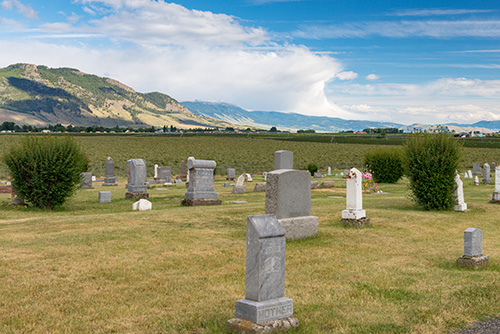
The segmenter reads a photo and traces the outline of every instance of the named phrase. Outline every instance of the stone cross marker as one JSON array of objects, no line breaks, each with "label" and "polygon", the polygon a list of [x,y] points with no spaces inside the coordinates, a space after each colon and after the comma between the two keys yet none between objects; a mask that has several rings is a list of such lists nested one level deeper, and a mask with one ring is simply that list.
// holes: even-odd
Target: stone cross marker
[{"label": "stone cross marker", "polygon": [[473,175],[481,175],[482,173],[482,172],[481,168],[480,163],[473,163]]},{"label": "stone cross marker", "polygon": [[105,165],[105,178],[103,183],[102,186],[117,186],[117,177],[114,176],[114,163],[112,158],[108,157],[106,160]]},{"label": "stone cross marker", "polygon": [[81,188],[84,189],[94,189],[94,187],[92,185],[92,173],[90,172],[83,172],[85,173],[81,173],[82,182],[81,184]]},{"label": "stone cross marker", "polygon": [[482,240],[482,230],[478,228],[467,228],[464,232],[464,255],[458,259],[458,264],[462,267],[470,267],[475,269],[483,267],[488,266],[489,262],[489,258],[488,255],[483,255]]},{"label": "stone cross marker", "polygon": [[491,183],[490,167],[488,163],[485,163],[483,166],[483,176],[482,183]]},{"label": "stone cross marker", "polygon": [[216,167],[216,162],[212,160],[197,160],[193,157],[189,157],[187,161],[187,165],[190,177],[189,184],[184,200],[180,203],[185,206],[208,205],[217,205],[221,204],[221,200],[217,200],[218,196],[214,189],[214,170]]},{"label": "stone cross marker", "polygon": [[286,247],[285,232],[274,215],[247,216],[246,276],[245,287],[245,299],[236,301],[235,312],[237,318],[249,320],[257,324],[286,317],[290,317],[293,313],[293,301],[285,296],[285,252]]},{"label": "stone cross marker", "polygon": [[456,211],[460,211],[462,212],[467,210],[467,205],[464,201],[463,185],[463,181],[460,178],[459,174],[457,173],[455,177],[455,182],[456,186],[454,194],[455,200],[454,210]]},{"label": "stone cross marker", "polygon": [[275,152],[274,169],[274,170],[285,169],[293,169],[293,152],[284,150],[280,150]]},{"label": "stone cross marker", "polygon": [[131,159],[127,161],[127,166],[129,170],[129,182],[127,187],[128,191],[125,197],[127,199],[132,199],[136,200],[143,199],[148,199],[149,195],[147,192],[147,177],[146,162],[142,159]]}]

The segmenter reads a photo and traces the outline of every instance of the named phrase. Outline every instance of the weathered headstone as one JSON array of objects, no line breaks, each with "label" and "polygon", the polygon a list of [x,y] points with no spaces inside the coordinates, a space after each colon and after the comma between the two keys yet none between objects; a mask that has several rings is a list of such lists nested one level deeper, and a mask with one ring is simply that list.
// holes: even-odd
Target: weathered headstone
[{"label": "weathered headstone", "polygon": [[158,177],[158,169],[159,165],[157,164],[155,164],[154,167],[154,179],[156,180]]},{"label": "weathered headstone", "polygon": [[182,181],[186,181],[187,179],[187,175],[186,166],[184,160],[181,161],[180,172],[180,178]]},{"label": "weathered headstone", "polygon": [[248,182],[252,182],[253,180],[252,175],[248,173],[244,174],[245,176],[245,181]]},{"label": "weathered headstone", "polygon": [[232,193],[234,194],[238,194],[245,193],[246,189],[246,187],[244,184],[245,178],[245,174],[243,174],[238,177],[236,184],[233,188]]},{"label": "weathered headstone", "polygon": [[334,181],[323,181],[319,186],[319,188],[330,188],[334,187]]},{"label": "weathered headstone", "polygon": [[482,242],[482,230],[477,228],[467,228],[464,232],[464,255],[458,259],[458,263],[460,267],[465,267],[472,268],[476,269],[488,266],[489,262],[489,255],[483,255]]},{"label": "weathered headstone", "polygon": [[140,200],[134,203],[133,204],[133,210],[136,211],[136,210],[143,211],[152,210],[152,204],[149,200],[145,199],[140,199]]},{"label": "weathered headstone", "polygon": [[224,182],[223,187],[230,187],[231,186],[230,182]]},{"label": "weathered headstone", "polygon": [[463,183],[458,173],[455,176],[455,188],[454,195],[455,201],[454,210],[456,211],[460,211],[462,212],[467,211],[467,205],[464,201]]},{"label": "weathered headstone", "polygon": [[143,159],[131,159],[127,161],[127,166],[129,169],[129,182],[127,187],[128,191],[126,192],[125,197],[127,199],[139,200],[140,199],[148,199],[149,195],[147,192],[147,185],[146,181],[147,175],[146,164]]},{"label": "weathered headstone", "polygon": [[265,192],[266,190],[266,182],[259,182],[257,183],[256,183],[254,188],[254,192]]},{"label": "weathered headstone", "polygon": [[488,163],[485,163],[483,166],[483,176],[482,183],[486,183],[487,184],[491,183],[491,180],[490,167]]},{"label": "weathered headstone", "polygon": [[317,189],[319,185],[319,181],[311,181],[311,189]]},{"label": "weathered headstone", "polygon": [[235,169],[233,168],[227,168],[227,176],[226,180],[233,180],[234,182],[235,178]]},{"label": "weathered headstone", "polygon": [[328,167],[327,174],[327,176],[331,176],[332,175],[331,172],[331,167]]},{"label": "weathered headstone", "polygon": [[349,169],[344,169],[343,176],[343,178],[347,178],[349,173]]},{"label": "weathered headstone", "polygon": [[322,178],[322,174],[319,172],[315,172],[314,174],[314,178]]},{"label": "weathered headstone", "polygon": [[490,165],[491,169],[496,170],[496,163],[494,162],[493,161]]},{"label": "weathered headstone", "polygon": [[275,152],[274,169],[274,170],[287,169],[293,169],[293,152],[284,150],[280,150]]},{"label": "weathered headstone", "polygon": [[114,163],[112,158],[110,157],[109,156],[106,160],[105,165],[105,177],[102,186],[117,186],[117,177],[114,176]]},{"label": "weathered headstone", "polygon": [[491,203],[500,204],[500,164],[495,170],[495,191],[493,192],[492,199],[490,202]]},{"label": "weathered headstone", "polygon": [[172,182],[171,176],[172,172],[172,170],[170,166],[159,166],[157,170],[158,174],[158,175],[156,179],[157,183],[163,184]]},{"label": "weathered headstone", "polygon": [[473,172],[472,170],[473,175],[480,175],[482,174],[482,170],[480,164],[481,163],[473,163]]},{"label": "weathered headstone", "polygon": [[111,201],[111,192],[109,191],[100,191],[99,194],[98,199],[99,203],[110,203]]},{"label": "weathered headstone", "polygon": [[467,179],[468,178],[468,174],[466,171],[464,174],[464,179]]},{"label": "weathered headstone", "polygon": [[190,174],[189,186],[185,195],[185,197],[182,201],[181,204],[185,206],[212,205],[219,205],[223,202],[218,199],[218,196],[214,189],[213,182],[214,184],[214,170],[216,167],[216,162],[212,160],[197,160],[193,157],[189,157],[187,163]]},{"label": "weathered headstone", "polygon": [[473,175],[471,170],[468,170],[468,176],[471,180],[473,177]]},{"label": "weathered headstone", "polygon": [[360,227],[370,225],[370,219],[366,217],[366,211],[362,207],[362,173],[358,170],[356,168],[352,168],[347,174],[346,188],[347,192],[346,199],[346,210],[342,210],[342,218],[341,223],[347,226],[355,226]]},{"label": "weathered headstone", "polygon": [[81,173],[82,182],[81,183],[81,188],[84,189],[94,189],[94,187],[92,185],[92,173],[90,172],[83,172],[85,173]]},{"label": "weathered headstone", "polygon": [[286,238],[288,240],[302,239],[316,236],[318,229],[318,217],[311,216],[311,185],[310,172],[304,171],[285,169],[280,169],[268,173],[267,178],[266,190],[265,213],[275,215],[284,229]]},{"label": "weathered headstone", "polygon": [[228,321],[227,325],[230,329],[242,332],[253,327],[255,333],[261,333],[268,327],[266,333],[270,333],[271,329],[283,331],[293,327],[298,327],[298,320],[291,317],[293,313],[293,300],[285,297],[285,261],[286,249],[285,232],[274,215],[247,216],[246,269],[245,292],[245,299],[237,300],[235,304],[235,318]]},{"label": "weathered headstone", "polygon": [[480,184],[478,176],[476,175],[474,178],[474,185],[479,185]]}]

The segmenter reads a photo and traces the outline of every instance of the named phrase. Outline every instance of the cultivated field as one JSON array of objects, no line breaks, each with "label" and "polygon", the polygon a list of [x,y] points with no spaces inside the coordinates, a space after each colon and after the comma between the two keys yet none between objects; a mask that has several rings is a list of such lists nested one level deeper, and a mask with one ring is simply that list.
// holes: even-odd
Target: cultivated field
[{"label": "cultivated field", "polygon": [[[247,194],[231,195],[231,188],[223,188],[224,177],[216,177],[216,190],[224,203],[219,207],[180,207],[180,201],[186,190],[182,185],[166,188],[149,188],[154,210],[145,212],[132,212],[132,202],[124,200],[125,180],[122,176],[118,187],[102,187],[98,181],[91,190],[80,190],[63,208],[52,212],[30,209],[7,207],[9,194],[0,195],[0,333],[225,333],[224,323],[234,316],[234,301],[244,298],[246,215],[264,214],[264,193],[252,193],[254,183],[247,183]],[[374,226],[365,229],[345,228],[339,223],[345,204],[345,182],[336,176],[336,188],[312,190],[312,214],[320,218],[318,238],[287,243],[286,296],[294,300],[294,314],[300,321],[301,327],[297,333],[445,333],[487,316],[497,315],[500,311],[500,205],[488,204],[494,185],[474,186],[469,178],[464,180],[465,199],[471,212],[421,212],[408,198],[407,182],[403,180],[395,185],[381,184],[386,195],[364,194],[364,207]],[[372,148],[366,145],[301,143],[245,138],[226,139],[206,137],[180,138],[135,138],[77,137],[86,149],[94,167],[111,154],[117,168],[128,158],[144,158],[151,164],[177,165],[168,158],[185,159],[189,156],[214,159],[219,163],[219,173],[225,173],[225,167],[237,166],[237,172],[272,169],[273,152],[278,149],[294,150],[297,168],[313,161],[323,168],[329,166],[342,168],[362,160],[363,152]],[[470,226],[483,229],[483,249],[490,257],[490,268],[478,271],[459,269],[454,262],[463,254],[463,231]],[[500,156],[498,149],[464,149],[470,161],[493,162]],[[113,191],[112,204],[97,204],[97,195],[100,190]],[[16,141],[16,136],[0,137],[4,151],[6,139]],[[248,204],[231,204],[236,200],[245,200]]]}]

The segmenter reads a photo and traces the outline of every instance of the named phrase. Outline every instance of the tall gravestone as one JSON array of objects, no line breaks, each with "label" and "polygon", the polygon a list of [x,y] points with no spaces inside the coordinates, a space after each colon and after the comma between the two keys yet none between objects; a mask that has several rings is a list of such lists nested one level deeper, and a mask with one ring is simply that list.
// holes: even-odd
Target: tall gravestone
[{"label": "tall gravestone", "polygon": [[83,172],[85,173],[81,173],[81,188],[84,189],[94,189],[94,187],[92,185],[92,173],[90,172]]},{"label": "tall gravestone", "polygon": [[454,210],[457,211],[463,212],[467,211],[467,205],[464,201],[463,183],[458,173],[457,173],[455,177],[455,188],[454,195],[455,201]]},{"label": "tall gravestone", "polygon": [[286,247],[285,232],[274,215],[247,216],[246,262],[245,299],[237,300],[235,304],[235,318],[228,321],[227,326],[231,329],[239,331],[254,329],[254,333],[260,333],[259,329],[263,330],[267,327],[282,331],[299,325],[297,318],[290,318],[293,314],[293,300],[285,297],[285,269]]},{"label": "tall gravestone", "polygon": [[331,176],[332,175],[331,172],[331,167],[328,167],[327,174],[327,176]]},{"label": "tall gravestone", "polygon": [[488,184],[492,182],[491,181],[490,167],[488,163],[485,163],[483,166],[483,176],[482,183]]},{"label": "tall gravestone", "polygon": [[285,231],[286,240],[291,240],[315,237],[317,234],[319,222],[317,217],[311,215],[311,187],[310,174],[308,171],[304,171],[285,169],[281,169],[267,173],[266,189],[265,214],[274,214],[277,218]]},{"label": "tall gravestone", "polygon": [[143,159],[132,159],[127,161],[129,172],[129,182],[127,187],[128,191],[126,192],[125,197],[127,199],[139,200],[140,199],[148,199],[149,195],[147,192],[147,173],[146,164]]},{"label": "tall gravestone", "polygon": [[222,202],[218,197],[213,185],[214,181],[214,170],[216,167],[216,162],[212,160],[196,160],[193,156],[187,159],[187,166],[189,170],[190,179],[189,180],[189,186],[185,195],[185,197],[181,202],[182,205],[187,206],[210,205],[220,205]]},{"label": "tall gravestone", "polygon": [[481,168],[480,163],[473,163],[473,175],[481,175],[482,173],[482,172]]},{"label": "tall gravestone", "polygon": [[458,263],[460,267],[465,267],[472,268],[476,269],[488,266],[489,262],[489,255],[483,255],[482,242],[482,230],[478,228],[467,228],[464,232],[464,255],[458,259]]},{"label": "tall gravestone", "polygon": [[235,168],[227,168],[227,176],[226,180],[235,180]]},{"label": "tall gravestone", "polygon": [[284,150],[280,150],[275,152],[274,169],[274,170],[285,169],[293,169],[293,152]]},{"label": "tall gravestone", "polygon": [[342,218],[341,223],[347,226],[355,226],[360,227],[370,225],[370,219],[366,217],[366,212],[363,208],[362,203],[362,173],[358,170],[356,168],[352,168],[346,175],[346,210],[342,210]]},{"label": "tall gravestone", "polygon": [[492,195],[492,200],[489,202],[491,203],[500,204],[500,164],[499,166],[495,168],[495,190]]},{"label": "tall gravestone", "polygon": [[184,161],[184,160],[181,161],[180,170],[180,179],[185,182],[187,180],[187,176],[186,165]]},{"label": "tall gravestone", "polygon": [[114,176],[114,163],[113,158],[109,157],[106,159],[105,166],[105,177],[102,186],[117,186],[117,177]]}]

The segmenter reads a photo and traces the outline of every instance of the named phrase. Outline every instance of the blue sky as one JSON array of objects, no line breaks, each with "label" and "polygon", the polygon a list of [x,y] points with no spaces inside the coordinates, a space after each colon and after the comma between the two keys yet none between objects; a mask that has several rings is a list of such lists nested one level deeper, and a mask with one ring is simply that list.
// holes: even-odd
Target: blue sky
[{"label": "blue sky", "polygon": [[0,0],[0,67],[19,62],[41,64],[53,67],[73,67],[88,73],[114,78],[141,92],[160,91],[180,100],[225,101],[249,110],[279,111],[355,119],[389,121],[406,124],[419,123],[471,123],[481,120],[500,120],[500,4],[496,1],[452,1],[266,0],[186,0],[171,2],[144,0]]}]

